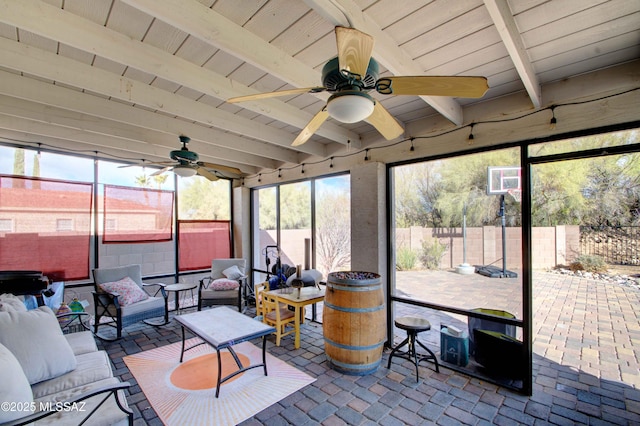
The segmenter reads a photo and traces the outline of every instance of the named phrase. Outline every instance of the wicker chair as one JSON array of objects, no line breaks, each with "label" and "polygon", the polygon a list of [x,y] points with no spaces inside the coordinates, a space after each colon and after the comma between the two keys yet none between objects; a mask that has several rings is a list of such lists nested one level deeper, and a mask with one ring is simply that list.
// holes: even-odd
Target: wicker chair
[{"label": "wicker chair", "polygon": [[[246,260],[241,258],[229,258],[227,259],[212,259],[211,275],[200,280],[198,291],[198,312],[205,306],[222,305],[233,305],[237,306],[238,310],[242,312],[242,298],[243,288],[245,287],[247,278],[246,273]],[[229,278],[222,272],[234,266],[237,267],[241,275],[234,279],[239,285],[237,289],[227,290],[214,290],[211,285],[215,280]]]},{"label": "wicker chair", "polygon": [[[149,325],[158,326],[167,324],[169,320],[168,315],[168,305],[167,294],[164,289],[164,284],[158,283],[147,284],[142,282],[140,265],[130,265],[121,267],[93,269],[95,289],[93,293],[95,309],[94,333],[98,335],[98,327],[104,325],[116,328],[117,332],[117,339],[121,338],[123,327],[142,321]],[[144,300],[124,306],[119,299],[120,295],[103,291],[98,284],[102,284],[116,282],[128,277],[144,291],[144,287],[157,286],[156,295],[160,292],[161,296],[152,296]],[[149,318],[163,317],[163,322],[155,322],[147,321]],[[101,317],[108,317],[113,320],[109,322],[101,322]],[[109,341],[102,336],[97,336]]]}]

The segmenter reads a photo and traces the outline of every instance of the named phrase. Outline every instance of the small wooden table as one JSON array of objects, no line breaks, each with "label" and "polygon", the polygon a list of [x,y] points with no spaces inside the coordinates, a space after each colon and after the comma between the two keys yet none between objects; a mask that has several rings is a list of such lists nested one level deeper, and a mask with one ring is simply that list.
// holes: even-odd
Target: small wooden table
[{"label": "small wooden table", "polygon": [[[227,307],[219,307],[175,317],[182,327],[182,346],[180,359],[182,363],[185,351],[206,343],[212,346],[217,351],[217,361],[218,373],[216,393],[216,399],[219,395],[221,384],[230,379],[252,368],[263,367],[265,376],[267,375],[266,354],[266,336],[275,332],[275,328],[248,317]],[[262,363],[244,367],[232,347],[235,344],[254,339],[262,336]],[[221,377],[222,369],[220,351],[226,348],[233,357],[238,367],[236,371],[223,378]],[[185,328],[204,341],[185,349]]]},{"label": "small wooden table", "polygon": [[304,320],[302,309],[307,305],[324,301],[325,292],[324,288],[319,289],[316,287],[303,287],[299,289],[295,288],[292,291],[288,289],[286,293],[279,289],[268,291],[268,294],[275,297],[279,302],[294,307],[295,311],[295,320],[294,324],[295,330],[295,341],[294,346],[297,350],[300,346],[300,325]]}]

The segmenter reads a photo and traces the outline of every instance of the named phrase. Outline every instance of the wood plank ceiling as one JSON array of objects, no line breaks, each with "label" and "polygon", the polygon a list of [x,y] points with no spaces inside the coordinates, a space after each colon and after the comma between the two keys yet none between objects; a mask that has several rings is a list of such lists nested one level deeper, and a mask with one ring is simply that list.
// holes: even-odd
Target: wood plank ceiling
[{"label": "wood plank ceiling", "polygon": [[191,136],[190,149],[199,152],[201,160],[239,168],[247,175],[335,155],[354,147],[361,148],[386,142],[369,123],[344,124],[329,118],[306,144],[293,148],[290,143],[327,101],[328,93],[308,94],[235,104],[224,102],[230,97],[269,91],[321,85],[321,69],[336,53],[334,26],[354,27],[375,37],[374,58],[381,64],[381,75],[479,75],[488,77],[490,89],[482,100],[429,96],[388,96],[372,94],[403,125],[441,115],[452,128],[465,124],[465,107],[520,91],[528,96],[532,109],[545,106],[540,86],[640,58],[640,0],[406,0],[0,0],[0,141],[31,146],[37,143],[65,150],[97,152],[99,156],[133,162],[167,160],[169,151],[179,147],[178,134]]}]

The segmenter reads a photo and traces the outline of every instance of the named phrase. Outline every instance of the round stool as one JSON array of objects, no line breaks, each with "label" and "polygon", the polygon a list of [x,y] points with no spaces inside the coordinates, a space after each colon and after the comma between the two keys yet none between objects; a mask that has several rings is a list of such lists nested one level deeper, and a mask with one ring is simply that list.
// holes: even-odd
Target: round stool
[{"label": "round stool", "polygon": [[[423,318],[411,316],[397,318],[394,322],[395,326],[407,332],[407,338],[394,348],[389,356],[387,368],[390,368],[392,358],[395,356],[406,359],[414,363],[416,367],[416,381],[419,381],[418,364],[424,360],[434,361],[436,373],[440,371],[438,361],[434,353],[421,342],[417,338],[418,333],[430,330],[431,326],[429,321]],[[416,343],[429,353],[427,355],[416,353],[415,344]],[[408,344],[407,350],[401,353],[397,351]]]}]

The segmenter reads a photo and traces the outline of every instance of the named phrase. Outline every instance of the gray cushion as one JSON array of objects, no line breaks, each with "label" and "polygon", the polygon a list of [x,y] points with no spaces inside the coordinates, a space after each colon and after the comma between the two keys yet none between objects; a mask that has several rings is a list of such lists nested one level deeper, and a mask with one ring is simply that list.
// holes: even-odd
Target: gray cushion
[{"label": "gray cushion", "polygon": [[72,349],[63,334],[56,318],[50,308],[44,306],[37,309],[24,312],[0,312],[0,343],[6,346],[15,356],[19,362],[30,384],[36,383],[62,375],[76,368],[76,359]]},{"label": "gray cushion", "polygon": [[0,402],[7,403],[16,403],[15,408],[21,408],[21,410],[0,410],[0,423],[11,421],[28,415],[32,413],[31,406],[33,399],[31,388],[19,362],[9,349],[0,343]]}]

